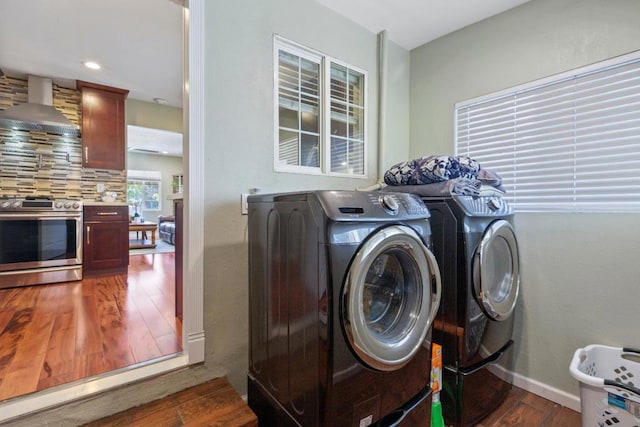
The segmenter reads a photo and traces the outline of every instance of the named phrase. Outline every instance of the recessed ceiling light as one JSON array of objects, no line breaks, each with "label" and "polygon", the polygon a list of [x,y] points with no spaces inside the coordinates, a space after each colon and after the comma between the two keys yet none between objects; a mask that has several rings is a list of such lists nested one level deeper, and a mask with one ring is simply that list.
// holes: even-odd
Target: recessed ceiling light
[{"label": "recessed ceiling light", "polygon": [[98,70],[102,68],[101,67],[97,62],[91,61],[83,61],[82,64],[86,67],[94,70]]},{"label": "recessed ceiling light", "polygon": [[163,105],[167,104],[169,102],[166,99],[158,97],[154,98],[153,97],[153,101],[158,104]]}]

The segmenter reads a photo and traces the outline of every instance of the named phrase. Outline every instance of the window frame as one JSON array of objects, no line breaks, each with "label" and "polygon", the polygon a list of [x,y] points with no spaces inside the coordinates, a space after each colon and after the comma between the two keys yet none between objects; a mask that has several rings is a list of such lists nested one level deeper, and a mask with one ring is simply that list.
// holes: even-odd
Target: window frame
[{"label": "window frame", "polygon": [[[640,174],[629,178],[637,182],[622,191],[617,184],[606,180],[595,186],[590,185],[589,175],[597,173],[597,165],[609,165],[613,160],[599,163],[592,160],[594,148],[609,158],[624,148],[625,144],[610,141],[618,134],[630,131],[627,123],[632,123],[631,127],[640,127],[640,116],[626,121],[607,120],[624,114],[629,107],[625,100],[630,94],[636,100],[640,93],[640,83],[637,83],[621,96],[615,91],[609,90],[609,86],[626,84],[624,67],[632,65],[637,75],[640,71],[640,50],[629,54],[619,56],[468,100],[456,103],[454,110],[454,152],[458,155],[471,156],[480,162],[482,166],[503,175],[506,193],[504,197],[518,212],[554,212],[563,213],[606,212],[640,212]],[[540,183],[531,182],[532,167],[548,167],[543,159],[551,155],[555,149],[563,156],[557,159],[575,165],[573,174],[565,171],[561,179],[540,172]],[[568,89],[565,93],[573,95],[573,113],[551,115],[547,110],[555,99],[555,91]],[[597,95],[623,112],[614,113],[595,111],[592,121],[582,118],[589,113],[590,86]],[[506,105],[508,100],[512,116],[513,126],[503,126],[506,115],[488,115],[482,111],[489,111],[491,103]],[[605,137],[589,130],[598,126],[584,124],[595,120],[606,121],[611,124]],[[538,93],[544,96],[538,99],[548,102],[533,110],[526,106],[527,98]],[[558,130],[551,131],[548,123],[538,118],[546,115],[557,120]],[[513,153],[510,167],[497,165],[506,152]],[[560,125],[572,126],[573,138],[557,138],[570,130],[560,130]],[[539,127],[527,128],[527,118],[535,118]],[[501,125],[500,133],[488,124],[491,118]],[[502,143],[485,135],[490,134],[505,135]],[[534,146],[531,141],[531,128],[538,139]],[[472,133],[474,129],[478,133],[475,150]],[[470,114],[485,115],[482,119],[470,119]],[[613,74],[612,83],[604,80],[609,72]],[[531,149],[541,153],[532,161]],[[640,152],[634,154],[635,161],[640,161]],[[526,165],[518,169],[519,158]],[[474,127],[467,127],[473,120],[477,122]],[[546,139],[539,137],[548,132],[550,136]],[[627,197],[635,194],[635,200],[629,201]],[[562,173],[555,169],[550,173],[557,174]],[[497,162],[492,169],[491,161]],[[505,137],[511,132],[511,139]],[[607,194],[604,198],[598,195]]]},{"label": "window frame", "polygon": [[[368,179],[368,134],[367,127],[369,110],[368,105],[368,89],[369,79],[367,71],[295,42],[274,34],[273,41],[273,82],[274,128],[273,160],[274,172],[364,179]],[[280,50],[319,64],[320,75],[319,94],[319,166],[288,165],[280,163],[280,145],[279,134],[280,130],[279,109],[279,54]],[[362,174],[339,172],[331,172],[331,135],[330,131],[331,119],[331,89],[330,80],[332,63],[363,75],[363,106],[362,129],[363,157]],[[346,140],[351,142],[351,138],[347,136]]]}]

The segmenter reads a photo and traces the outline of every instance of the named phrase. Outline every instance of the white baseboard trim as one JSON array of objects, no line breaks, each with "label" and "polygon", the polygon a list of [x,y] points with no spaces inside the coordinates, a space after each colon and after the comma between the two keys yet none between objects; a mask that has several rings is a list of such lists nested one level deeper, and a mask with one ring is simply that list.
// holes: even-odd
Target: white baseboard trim
[{"label": "white baseboard trim", "polygon": [[525,377],[522,375],[517,373],[513,373],[513,385],[526,391],[552,401],[570,409],[581,412],[580,400],[579,396],[573,395],[535,380]]}]

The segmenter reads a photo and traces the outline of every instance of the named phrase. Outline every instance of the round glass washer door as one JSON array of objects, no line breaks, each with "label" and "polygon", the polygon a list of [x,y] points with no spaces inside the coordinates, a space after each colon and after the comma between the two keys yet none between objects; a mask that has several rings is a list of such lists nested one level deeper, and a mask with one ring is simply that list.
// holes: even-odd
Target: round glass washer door
[{"label": "round glass washer door", "polygon": [[517,242],[514,230],[510,223],[504,220],[497,220],[490,224],[483,236],[474,258],[473,273],[473,284],[476,297],[483,310],[491,319],[499,321],[509,318],[515,309],[520,286],[519,261],[519,254]]},{"label": "round glass washer door", "polygon": [[439,269],[434,256],[414,230],[406,226],[394,225],[380,230],[365,242],[354,258],[344,284],[341,303],[343,329],[352,349],[363,362],[372,368],[384,371],[395,371],[408,363],[421,347],[437,313],[440,301],[441,289]]}]

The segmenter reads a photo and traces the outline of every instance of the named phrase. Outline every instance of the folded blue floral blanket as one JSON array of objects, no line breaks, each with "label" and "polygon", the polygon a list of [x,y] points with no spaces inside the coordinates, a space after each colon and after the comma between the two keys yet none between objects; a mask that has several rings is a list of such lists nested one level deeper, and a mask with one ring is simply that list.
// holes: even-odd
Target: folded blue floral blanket
[{"label": "folded blue floral blanket", "polygon": [[472,180],[476,180],[480,171],[480,164],[475,160],[465,156],[457,156],[433,155],[398,163],[385,172],[384,177],[384,182],[388,185],[394,186],[405,185],[418,185],[435,183],[449,180],[457,178],[464,178]]}]

